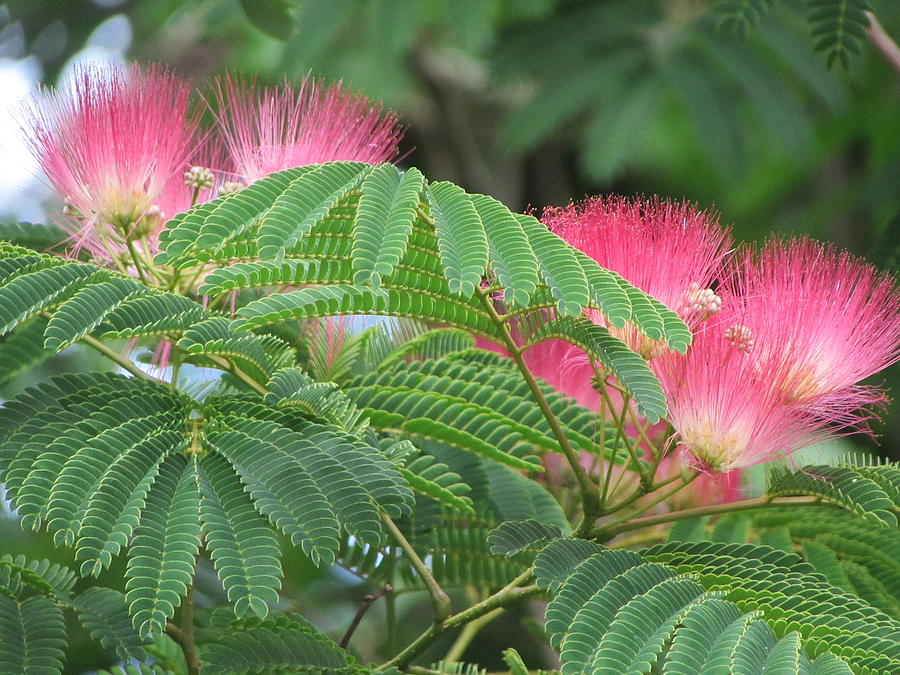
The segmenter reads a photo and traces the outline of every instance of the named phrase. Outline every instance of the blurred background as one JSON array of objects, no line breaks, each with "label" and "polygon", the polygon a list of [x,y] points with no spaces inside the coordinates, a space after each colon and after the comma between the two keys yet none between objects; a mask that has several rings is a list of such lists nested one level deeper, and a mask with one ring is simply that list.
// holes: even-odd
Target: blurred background
[{"label": "blurred background", "polygon": [[[55,209],[16,128],[16,102],[41,83],[59,84],[77,61],[96,59],[159,61],[194,79],[201,88],[209,76],[232,70],[256,74],[261,82],[296,81],[310,73],[345,82],[396,111],[408,126],[402,163],[419,166],[431,179],[451,180],[474,192],[490,193],[515,210],[541,209],[600,193],[656,194],[716,209],[740,240],[761,240],[771,231],[804,233],[835,242],[886,267],[897,269],[900,251],[900,71],[865,31],[848,29],[837,48],[810,23],[810,0],[243,0],[23,0],[0,4],[0,219],[36,221]],[[853,439],[855,448],[900,459],[900,407],[895,404],[877,428],[878,440]],[[872,7],[887,34],[900,42],[900,3],[896,0],[848,0],[851,8]],[[44,538],[22,538],[14,521],[0,518],[0,547],[40,557]],[[0,389],[0,399],[50,372],[82,365],[89,356],[74,348],[28,379],[18,378]],[[344,625],[354,610],[355,587],[343,585],[347,607],[330,606],[324,624]],[[329,584],[338,582],[298,571],[298,584]],[[877,377],[900,392],[897,366]]]}]

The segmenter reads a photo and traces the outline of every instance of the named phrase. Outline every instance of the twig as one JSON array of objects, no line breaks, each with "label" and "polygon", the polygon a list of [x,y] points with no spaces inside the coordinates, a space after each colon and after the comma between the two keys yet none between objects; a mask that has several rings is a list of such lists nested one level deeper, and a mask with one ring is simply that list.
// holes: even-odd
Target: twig
[{"label": "twig", "polygon": [[450,615],[451,603],[449,596],[441,587],[434,578],[431,571],[418,555],[415,550],[396,525],[386,514],[382,514],[382,519],[391,535],[397,542],[406,555],[424,583],[431,598],[434,609],[434,624],[439,625]]},{"label": "twig", "polygon": [[873,12],[865,12],[869,22],[868,34],[871,41],[874,45],[882,54],[886,61],[900,74],[900,48],[893,39],[886,31],[876,16]]},{"label": "twig", "polygon": [[620,533],[651,526],[691,518],[787,505],[795,506],[822,505],[827,503],[816,497],[807,496],[797,497],[778,497],[766,496],[747,500],[681,510],[659,515],[639,518],[611,526],[601,527],[591,531],[590,536],[607,540]]},{"label": "twig", "polygon": [[169,387],[169,384],[148,374],[131,361],[116,352],[105,344],[90,335],[86,335],[81,338],[82,342],[91,347],[108,358],[127,371],[137,377],[155,382]]},{"label": "twig", "polygon": [[181,628],[170,622],[166,624],[165,631],[179,646],[183,653],[188,670],[188,675],[199,675],[201,666],[194,638],[193,601],[193,586],[188,584],[187,593],[182,606],[182,624]]},{"label": "twig", "polygon": [[210,354],[203,355],[246,384],[257,393],[261,395],[267,394],[268,390],[257,382],[246,373],[230,362],[226,359]]},{"label": "twig", "polygon": [[394,667],[402,669],[406,667],[410,661],[427,648],[438,637],[445,631],[468,623],[499,608],[504,608],[517,601],[539,593],[540,589],[535,585],[519,587],[519,584],[525,583],[532,577],[532,571],[528,570],[515,579],[502,589],[480,602],[456,614],[449,617],[441,624],[434,624],[404,649],[395,657],[380,666],[376,672],[387,671]]},{"label": "twig", "polygon": [[367,611],[374,602],[392,590],[391,584],[386,584],[381,590],[373,594],[368,594],[363,598],[357,611],[351,623],[343,637],[339,645],[342,648],[346,649],[353,634],[356,630]]},{"label": "twig", "polygon": [[463,627],[453,644],[444,656],[443,661],[447,663],[453,663],[461,660],[467,648],[483,627],[492,621],[503,612],[503,608],[497,608],[470,622]]},{"label": "twig", "polygon": [[583,534],[593,521],[599,507],[597,488],[590,481],[580,461],[580,454],[574,449],[543,394],[539,385],[524,360],[523,351],[514,341],[508,325],[496,312],[489,294],[480,292],[484,307],[499,330],[505,347],[513,359],[551,429],[573,472],[578,483],[582,501],[583,518],[576,530],[576,535]]}]

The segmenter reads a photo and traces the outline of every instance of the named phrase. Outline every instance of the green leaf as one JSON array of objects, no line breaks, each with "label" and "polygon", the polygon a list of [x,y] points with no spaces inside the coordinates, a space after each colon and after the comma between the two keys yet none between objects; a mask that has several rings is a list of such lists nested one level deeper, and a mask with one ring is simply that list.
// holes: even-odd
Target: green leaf
[{"label": "green leaf", "polygon": [[719,642],[719,638],[731,624],[741,618],[741,611],[733,604],[717,598],[712,598],[705,602],[698,604],[695,609],[684,617],[681,628],[677,631],[665,659],[662,670],[663,675],[697,675],[710,672],[704,669],[713,646]]},{"label": "green leaf", "polygon": [[460,475],[449,468],[447,464],[438,460],[432,455],[422,452],[408,441],[402,441],[392,444],[387,453],[388,460],[399,462],[397,469],[413,490],[430,497],[452,509],[475,515],[472,501],[468,494],[472,489],[462,479]]},{"label": "green leaf", "polygon": [[110,588],[94,586],[79,594],[74,603],[80,620],[89,631],[93,639],[99,641],[104,648],[123,660],[132,659],[147,660],[147,653],[143,647],[145,641],[135,632],[124,594]]},{"label": "green leaf", "polygon": [[[229,242],[251,228],[293,181],[312,170],[313,166],[303,166],[276,172],[243,188],[237,192],[220,198],[214,201],[208,213],[197,227],[196,233],[189,245],[193,248],[201,250],[210,249],[219,250]],[[168,224],[169,231],[167,240],[176,236],[171,232],[183,225],[185,230],[195,226],[189,212]],[[171,252],[180,247],[169,245],[164,249]]]},{"label": "green leaf", "polygon": [[245,492],[239,478],[226,459],[216,454],[208,454],[201,463],[200,486],[202,496],[200,510],[207,548],[236,616],[240,618],[251,612],[262,619],[268,614],[268,605],[277,603],[282,573],[277,540],[268,523],[256,510],[249,494]]},{"label": "green leaf", "polygon": [[[896,500],[897,495],[885,491],[885,486],[865,474],[865,468],[849,465],[828,466],[810,465],[794,471],[779,466],[770,470],[767,493],[774,496],[797,495],[814,495],[837,504],[876,524],[894,528],[898,527],[897,511],[900,505]],[[883,482],[897,481],[900,476],[900,466],[893,464],[879,467]]]},{"label": "green leaf", "polygon": [[627,603],[616,615],[594,651],[590,663],[590,672],[649,672],[654,667],[678,626],[700,605],[715,595],[704,593],[702,586],[689,579],[676,578],[665,580]]},{"label": "green leaf", "polygon": [[270,393],[265,396],[266,402],[275,407],[290,407],[328,422],[355,436],[361,435],[369,425],[367,420],[349,397],[333,383],[315,381],[298,368],[285,368],[278,370],[266,386]]},{"label": "green leaf", "polygon": [[556,235],[552,234],[545,226],[532,216],[516,214],[516,218],[529,238],[532,248],[538,259],[543,279],[550,288],[552,296],[557,302],[557,308],[563,315],[578,316],[590,301],[589,287],[585,272],[576,255],[575,250]]},{"label": "green leaf", "polygon": [[731,33],[745,40],[751,30],[757,28],[774,4],[774,0],[718,0],[713,8],[713,15],[716,20],[716,29],[723,33]]},{"label": "green leaf", "polygon": [[488,538],[491,553],[511,557],[525,551],[536,555],[550,542],[561,537],[562,533],[558,527],[541,523],[535,520],[527,520],[525,521],[506,521],[490,532]]},{"label": "green leaf", "polygon": [[354,189],[368,172],[371,167],[362,163],[339,162],[321,165],[295,179],[276,199],[263,217],[259,228],[260,258],[279,261],[287,248],[291,248],[349,192]]},{"label": "green leaf", "polygon": [[527,305],[539,282],[538,271],[538,262],[528,238],[521,224],[506,206],[491,197],[483,195],[473,195],[471,199],[485,230],[490,251],[490,264],[504,290],[504,301],[513,307]]},{"label": "green leaf", "polygon": [[[576,612],[559,643],[563,675],[580,672],[583,667],[589,672],[593,656],[619,613],[632,598],[644,594],[675,574],[662,565],[635,565],[596,587],[595,592]],[[547,611],[549,631],[550,609],[559,598],[552,602]]]},{"label": "green leaf", "polygon": [[460,187],[445,181],[429,184],[427,191],[437,237],[438,248],[451,293],[470,298],[480,286],[488,264],[488,242],[484,226],[471,198]]},{"label": "green leaf", "polygon": [[34,596],[20,602],[0,593],[0,672],[11,675],[49,675],[62,672],[66,643],[66,631],[62,610],[48,597]]},{"label": "green leaf", "polygon": [[147,293],[147,289],[142,285],[130,279],[114,278],[107,281],[82,288],[58,307],[50,320],[45,333],[45,347],[57,351],[77,341],[97,327],[107,315],[128,299]]},{"label": "green leaf", "polygon": [[54,356],[56,350],[44,348],[44,333],[48,320],[42,317],[38,316],[19,326],[17,330],[9,334],[0,341],[0,383],[4,383],[23,373],[28,371]]},{"label": "green leaf", "polygon": [[510,675],[529,675],[528,669],[521,657],[516,650],[512,648],[508,648],[503,651],[503,658],[506,665],[510,667]]},{"label": "green leaf", "polygon": [[826,54],[828,67],[832,66],[835,61],[839,60],[845,69],[849,69],[851,57],[860,54],[862,42],[866,39],[866,33],[869,23],[865,13],[872,10],[869,0],[809,0],[809,13],[807,18],[811,28],[811,35],[815,42],[815,49]]},{"label": "green leaf", "polygon": [[0,223],[0,240],[6,240],[16,245],[42,252],[55,248],[61,247],[72,238],[72,235],[56,225],[39,223],[19,222],[15,223]]},{"label": "green leaf", "polygon": [[583,318],[564,317],[543,323],[533,330],[529,336],[529,345],[551,338],[561,338],[581,348],[591,357],[608,368],[637,402],[639,412],[654,424],[667,413],[667,407],[661,386],[644,359],[631,350],[622,342],[611,335],[607,329]]},{"label": "green leaf", "polygon": [[54,598],[61,602],[69,602],[71,591],[76,581],[75,574],[67,567],[45,560],[36,561],[27,559],[22,554],[14,557],[8,554],[3,554],[0,558],[0,588],[0,592],[14,598],[23,598],[29,591],[34,590]]},{"label": "green leaf", "polygon": [[15,277],[0,286],[0,334],[7,333],[18,324],[31,317],[54,302],[95,279],[105,277],[108,273],[94,266],[77,263],[64,263],[42,268]]},{"label": "green leaf", "polygon": [[403,344],[387,354],[376,365],[375,370],[384,370],[407,358],[421,360],[438,359],[454,352],[461,351],[474,347],[476,341],[470,333],[454,328],[443,328],[425,332]]},{"label": "green leaf", "polygon": [[195,559],[199,551],[201,530],[200,517],[200,498],[196,468],[193,461],[180,454],[169,456],[160,467],[159,474],[149,495],[131,546],[126,576],[126,598],[134,625],[142,637],[165,630],[166,622],[172,618],[193,579]]},{"label": "green leaf", "polygon": [[[316,563],[332,564],[340,542],[339,524],[322,490],[308,473],[293,457],[273,443],[243,432],[228,431],[208,435],[207,442],[232,462],[260,512],[264,514]],[[291,475],[291,485],[286,485],[282,477]]]},{"label": "green leaf", "polygon": [[295,35],[300,26],[292,11],[294,4],[293,0],[241,0],[241,6],[249,19],[258,29],[279,40],[287,41]]},{"label": "green leaf", "polygon": [[205,646],[202,654],[204,675],[251,675],[261,673],[293,672],[326,673],[348,673],[348,664],[344,651],[318,632],[304,619],[296,614],[275,619],[259,620],[233,624],[217,635],[213,642]]},{"label": "green leaf", "polygon": [[467,303],[404,290],[390,290],[339,286],[329,287],[311,287],[254,300],[238,310],[236,314],[245,321],[235,330],[245,330],[291,320],[317,317],[351,315],[376,315],[401,317],[431,321],[471,331],[480,335],[495,336],[495,326],[487,314]]},{"label": "green leaf", "polygon": [[539,587],[556,593],[562,584],[582,561],[605,549],[598,544],[586,540],[560,539],[550,543],[537,555],[534,565],[534,572],[536,581]]},{"label": "green leaf", "polygon": [[391,164],[384,164],[370,171],[360,186],[360,195],[354,223],[352,254],[353,258],[354,282],[358,284],[371,283],[375,288],[380,285],[382,277],[390,276],[405,254],[410,234],[417,219],[417,209],[425,178],[417,169],[411,168],[402,174]]}]

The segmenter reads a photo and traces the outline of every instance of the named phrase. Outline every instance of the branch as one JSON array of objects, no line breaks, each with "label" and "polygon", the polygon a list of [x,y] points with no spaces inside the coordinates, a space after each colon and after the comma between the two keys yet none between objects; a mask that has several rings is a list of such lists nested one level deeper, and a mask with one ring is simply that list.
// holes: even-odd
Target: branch
[{"label": "branch", "polygon": [[869,28],[867,32],[871,41],[874,45],[882,54],[886,61],[900,74],[900,48],[888,33],[873,12],[865,12],[869,22]]},{"label": "branch", "polygon": [[113,361],[122,368],[136,377],[155,382],[169,387],[169,384],[148,374],[131,361],[115,351],[102,342],[89,335],[85,335],[81,341]]},{"label": "branch", "polygon": [[341,648],[346,649],[353,634],[359,625],[362,619],[372,604],[377,600],[391,591],[393,586],[386,584],[381,590],[374,594],[367,594],[362,600],[354,618],[343,637],[339,645]]},{"label": "branch", "polygon": [[465,624],[492,612],[497,609],[505,607],[519,600],[539,593],[540,589],[535,585],[520,587],[520,584],[525,583],[531,579],[533,571],[529,570],[522,574],[496,593],[482,601],[448,618],[442,624],[434,624],[395,657],[379,667],[377,672],[385,671],[395,667],[401,669],[405,668],[409,662],[433,643],[435,639],[445,631]]},{"label": "branch", "polygon": [[229,372],[246,384],[253,390],[260,395],[264,395],[269,392],[266,388],[226,359],[210,354],[204,354],[204,356],[221,367],[225,371]]},{"label": "branch", "polygon": [[433,577],[431,571],[418,555],[412,546],[392,520],[386,514],[382,514],[382,519],[390,533],[398,543],[423,581],[430,596],[434,607],[434,625],[440,625],[450,615],[451,607],[450,598]]},{"label": "branch", "polygon": [[550,427],[576,478],[582,499],[583,519],[576,532],[588,527],[596,515],[599,507],[597,489],[589,480],[580,462],[580,454],[574,449],[542,392],[539,385],[524,360],[522,351],[512,338],[509,326],[496,312],[489,293],[480,292],[481,299],[487,311],[499,330],[505,347],[512,357]]},{"label": "branch", "polygon": [[779,497],[765,496],[748,500],[681,510],[659,515],[640,518],[621,523],[595,529],[590,532],[590,537],[607,540],[620,533],[655,525],[668,523],[690,518],[789,505],[794,506],[807,506],[827,504],[818,497],[807,496],[795,497]]}]

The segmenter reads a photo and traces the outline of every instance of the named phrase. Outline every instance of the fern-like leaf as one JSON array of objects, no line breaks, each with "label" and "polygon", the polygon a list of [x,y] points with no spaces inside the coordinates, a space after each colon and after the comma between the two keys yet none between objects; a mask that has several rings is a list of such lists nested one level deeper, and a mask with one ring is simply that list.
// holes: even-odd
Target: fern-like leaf
[{"label": "fern-like leaf", "polygon": [[480,285],[488,263],[488,242],[483,223],[469,196],[460,188],[450,182],[437,182],[428,186],[427,193],[435,225],[438,247],[451,292],[466,298],[471,297]]},{"label": "fern-like leaf", "polygon": [[327,163],[314,168],[292,181],[284,191],[278,195],[262,219],[259,229],[260,253],[260,259],[280,259],[286,249],[290,248],[336,205],[338,201],[358,185],[371,168],[363,163]]},{"label": "fern-like leaf", "polygon": [[369,283],[376,287],[380,285],[382,277],[390,276],[406,251],[409,237],[417,217],[416,211],[425,179],[417,169],[411,168],[401,175],[393,165],[384,164],[370,171],[360,186],[360,196],[354,225],[353,258],[354,282],[361,285]]},{"label": "fern-like leaf", "polygon": [[488,538],[491,553],[510,557],[526,551],[535,555],[542,550],[546,544],[562,536],[560,528],[533,520],[527,521],[508,521],[503,523],[489,533]]},{"label": "fern-like leaf", "polygon": [[560,338],[568,341],[584,350],[588,355],[608,368],[636,400],[640,413],[652,421],[657,421],[668,412],[661,386],[644,360],[619,340],[613,337],[607,329],[582,318],[563,317],[543,323],[533,330],[530,335],[531,344],[551,338]]},{"label": "fern-like leaf", "polygon": [[230,464],[221,455],[209,454],[203,459],[200,486],[202,496],[200,510],[207,547],[228,598],[233,604],[235,613],[239,618],[251,613],[263,619],[268,613],[268,606],[277,602],[282,574],[277,540],[265,519],[257,511]]},{"label": "fern-like leaf", "polygon": [[62,612],[51,599],[43,596],[35,596],[19,601],[0,593],[0,672],[11,675],[49,675],[62,672],[66,641],[66,630]]},{"label": "fern-like leaf", "polygon": [[484,226],[490,248],[491,266],[501,285],[505,288],[504,301],[513,307],[527,305],[539,282],[538,263],[530,242],[522,226],[510,210],[497,200],[485,195],[473,195],[472,201]]},{"label": "fern-like leaf", "polygon": [[296,614],[272,619],[235,623],[220,633],[214,642],[205,646],[202,655],[204,673],[212,675],[259,675],[278,672],[341,673],[348,672],[348,663],[344,652],[324,636],[319,633],[304,619]]},{"label": "fern-like leaf", "polygon": [[[824,466],[809,465],[795,471],[778,467],[771,469],[767,490],[768,494],[776,496],[787,495],[814,495],[835,503],[874,523],[894,528],[898,526],[897,512],[900,508],[900,504],[896,500],[897,495],[885,490],[881,483],[866,475],[865,468],[850,465]],[[885,465],[880,473],[882,482],[896,481],[900,475],[900,465]]]},{"label": "fern-like leaf", "polygon": [[829,67],[838,59],[845,69],[849,68],[851,57],[860,53],[862,43],[866,38],[868,23],[866,12],[871,10],[870,0],[809,0],[809,9],[808,20],[812,29],[811,35],[815,41],[815,49],[825,53]]},{"label": "fern-like leaf", "polygon": [[171,455],[160,467],[159,474],[149,495],[131,546],[126,576],[126,597],[135,627],[141,636],[164,631],[166,623],[173,615],[192,580],[196,555],[199,551],[201,530],[200,517],[200,496],[196,468],[193,461],[182,455]]},{"label": "fern-like leaf", "polygon": [[74,604],[80,620],[90,633],[93,639],[99,641],[102,646],[122,660],[132,658],[143,660],[147,658],[147,653],[143,646],[145,641],[135,632],[124,594],[109,588],[94,586],[81,593],[76,599]]}]

